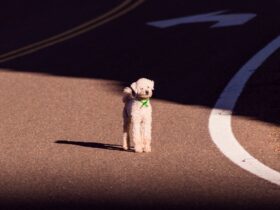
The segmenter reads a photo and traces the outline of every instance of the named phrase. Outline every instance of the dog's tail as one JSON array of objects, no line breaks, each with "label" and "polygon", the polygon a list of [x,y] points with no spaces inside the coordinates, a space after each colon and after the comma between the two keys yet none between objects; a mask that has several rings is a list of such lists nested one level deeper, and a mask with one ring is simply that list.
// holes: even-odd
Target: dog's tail
[{"label": "dog's tail", "polygon": [[123,99],[122,99],[124,103],[125,103],[134,98],[133,96],[133,92],[131,88],[129,87],[125,87],[123,91]]}]

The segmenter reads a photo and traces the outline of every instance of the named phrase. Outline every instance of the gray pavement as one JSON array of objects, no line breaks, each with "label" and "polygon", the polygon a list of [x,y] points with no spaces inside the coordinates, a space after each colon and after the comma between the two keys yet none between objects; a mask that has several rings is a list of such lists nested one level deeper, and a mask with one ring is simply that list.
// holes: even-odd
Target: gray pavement
[{"label": "gray pavement", "polygon": [[122,107],[121,92],[115,81],[79,79],[49,76],[40,74],[1,72],[0,80],[1,108],[1,145],[0,149],[1,171],[1,203],[5,205],[4,209],[29,207],[30,209],[59,208],[81,209],[94,207],[99,208],[129,207],[166,209],[173,208],[195,208],[199,209],[222,208],[257,208],[260,204],[270,208],[279,206],[279,191],[277,187],[251,175],[232,164],[215,148],[208,133],[207,123],[210,110],[203,107],[181,105],[156,99],[152,101],[154,109],[153,140],[153,150],[151,154],[140,154],[122,151],[120,146],[122,133],[121,111]]}]

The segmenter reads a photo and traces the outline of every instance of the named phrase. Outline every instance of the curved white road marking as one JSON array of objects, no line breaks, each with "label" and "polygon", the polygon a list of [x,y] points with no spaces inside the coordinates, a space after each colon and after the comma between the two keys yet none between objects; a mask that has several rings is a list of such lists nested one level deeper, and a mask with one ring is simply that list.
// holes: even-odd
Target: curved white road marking
[{"label": "curved white road marking", "polygon": [[280,36],[279,36],[271,42],[250,59],[236,74],[231,80],[225,88],[220,96],[211,112],[209,120],[209,130],[213,141],[223,154],[233,162],[237,165],[251,173],[270,182],[275,184],[280,185],[280,172],[270,168],[259,161],[252,156],[239,144],[232,131],[231,122],[231,115],[237,101],[246,83],[249,79],[268,57],[272,55],[276,50],[280,48]]}]

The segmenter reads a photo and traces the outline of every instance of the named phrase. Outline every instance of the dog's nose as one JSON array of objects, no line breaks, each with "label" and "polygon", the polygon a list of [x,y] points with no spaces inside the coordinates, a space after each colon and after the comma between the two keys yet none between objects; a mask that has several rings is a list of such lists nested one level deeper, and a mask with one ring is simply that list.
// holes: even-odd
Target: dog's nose
[{"label": "dog's nose", "polygon": [[147,96],[149,93],[150,92],[146,90],[145,92]]}]

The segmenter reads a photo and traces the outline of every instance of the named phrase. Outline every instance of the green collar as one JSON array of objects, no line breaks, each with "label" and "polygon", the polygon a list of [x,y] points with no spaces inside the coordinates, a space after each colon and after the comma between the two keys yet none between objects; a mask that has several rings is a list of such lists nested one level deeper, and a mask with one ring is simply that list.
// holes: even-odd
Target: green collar
[{"label": "green collar", "polygon": [[149,103],[149,99],[142,99],[141,101],[140,99],[141,105],[142,103],[141,108],[144,107],[148,107]]}]

